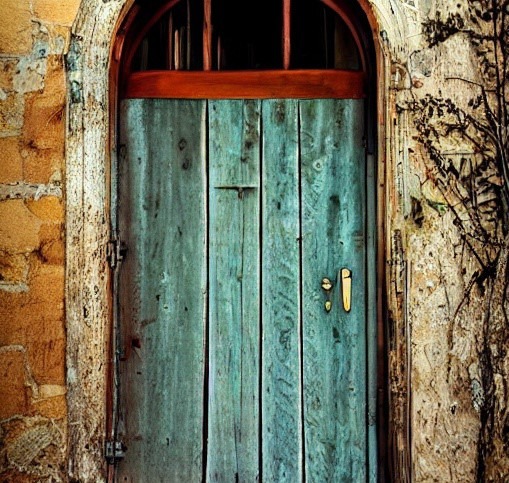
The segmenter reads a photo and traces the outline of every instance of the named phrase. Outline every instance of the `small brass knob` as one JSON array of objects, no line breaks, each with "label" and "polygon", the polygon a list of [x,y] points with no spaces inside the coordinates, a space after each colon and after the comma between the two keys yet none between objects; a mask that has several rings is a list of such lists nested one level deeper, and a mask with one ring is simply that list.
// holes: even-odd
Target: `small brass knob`
[{"label": "small brass knob", "polygon": [[329,278],[323,278],[322,281],[321,286],[324,291],[329,291],[331,290],[333,285]]},{"label": "small brass knob", "polygon": [[333,284],[329,278],[325,277],[324,277],[321,282],[321,287],[324,291],[327,299],[326,298],[325,305],[325,310],[326,312],[330,312],[332,308],[331,294],[331,290],[333,286]]}]

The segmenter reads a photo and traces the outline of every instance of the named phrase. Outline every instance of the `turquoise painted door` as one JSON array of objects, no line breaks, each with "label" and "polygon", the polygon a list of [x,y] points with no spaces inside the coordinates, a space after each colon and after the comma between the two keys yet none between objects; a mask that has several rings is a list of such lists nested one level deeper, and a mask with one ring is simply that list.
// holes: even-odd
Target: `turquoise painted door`
[{"label": "turquoise painted door", "polygon": [[[127,446],[126,457],[118,466],[118,481],[175,482],[335,482],[367,480],[369,454],[366,359],[367,313],[366,185],[363,100],[189,100],[136,99],[123,101],[119,174],[119,235],[128,250],[119,272],[119,308],[123,354],[120,370],[119,436]],[[344,310],[340,269],[351,269],[351,311]],[[332,281],[332,289],[321,288],[324,276]]]}]

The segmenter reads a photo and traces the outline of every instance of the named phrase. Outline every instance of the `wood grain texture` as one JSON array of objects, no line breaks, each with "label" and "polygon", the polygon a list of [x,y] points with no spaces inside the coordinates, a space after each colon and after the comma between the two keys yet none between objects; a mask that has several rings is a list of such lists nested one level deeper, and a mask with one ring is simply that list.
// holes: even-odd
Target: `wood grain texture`
[{"label": "wood grain texture", "polygon": [[300,235],[298,120],[298,100],[268,100],[263,102],[262,184],[263,188],[262,203],[262,290],[261,294],[263,321],[262,368],[262,441],[263,481],[282,482],[300,482],[302,477],[302,448],[300,364],[301,347],[300,334]]},{"label": "wood grain texture", "polygon": [[65,265],[65,292],[67,395],[68,406],[66,443],[67,459],[67,473],[70,479],[86,481],[99,481],[105,478],[104,443],[106,432],[107,370],[111,367],[108,349],[111,339],[111,299],[109,269],[106,257],[106,248],[110,233],[108,221],[110,216],[109,189],[109,151],[110,119],[108,115],[109,65],[111,42],[121,9],[125,2],[121,0],[113,0],[107,4],[86,0],[81,3],[73,28],[67,53],[66,86],[67,90],[66,103],[65,170],[65,235],[66,256]]},{"label": "wood grain texture", "polygon": [[[347,100],[213,100],[124,100],[122,137],[128,158],[120,161],[120,189],[123,194],[119,220],[121,236],[129,245],[129,254],[122,267],[120,281],[122,301],[121,319],[131,321],[123,337],[128,352],[122,379],[125,437],[130,457],[120,464],[119,475],[140,480],[205,481],[324,481],[365,480],[367,472],[366,344],[365,227],[366,212],[363,101]],[[353,271],[352,310],[348,314],[342,309],[337,272],[344,267]],[[324,294],[320,282],[325,275],[336,283],[330,294]],[[204,348],[208,345],[208,379],[204,379]],[[326,299],[333,301],[331,313],[323,310]],[[206,380],[207,402],[202,398]]]},{"label": "wood grain texture", "polygon": [[200,481],[202,472],[202,457],[204,346],[207,272],[206,253],[206,222],[205,103],[199,101],[133,100],[123,102],[121,141],[125,145],[126,159],[121,161],[119,174],[121,195],[119,218],[120,238],[128,245],[128,253],[120,272],[121,319],[124,325],[123,341],[126,361],[121,364],[121,411],[125,432],[121,437],[129,449],[129,457],[120,463],[118,473],[120,480],[125,476],[135,481]]},{"label": "wood grain texture", "polygon": [[216,101],[209,103],[209,159],[210,239],[209,393],[207,481],[258,481],[259,475],[259,347],[260,342],[259,277],[260,254],[259,249],[259,181],[260,101]]},{"label": "wood grain texture", "polygon": [[203,71],[210,71],[212,67],[212,15],[211,0],[204,0],[203,5],[203,13],[204,17],[203,26]]},{"label": "wood grain texture", "polygon": [[[307,481],[364,481],[366,477],[366,438],[365,273],[365,216],[363,125],[363,102],[354,100],[326,100],[319,102],[301,101],[300,120],[301,125],[303,270],[304,423],[306,455],[305,468]],[[341,306],[341,295],[336,284],[331,293],[332,309],[328,314],[323,307],[327,297],[320,286],[321,279],[326,276],[335,282],[339,270],[344,267],[349,268],[353,273],[351,313],[346,313]]]},{"label": "wood grain texture", "polygon": [[377,332],[377,313],[382,310],[377,305],[377,293],[378,289],[376,275],[377,253],[377,246],[378,242],[376,224],[376,186],[375,161],[373,155],[368,154],[366,161],[366,262],[366,303],[367,339],[366,346],[367,368],[367,396],[368,466],[368,476],[367,481],[374,483],[378,482],[378,450],[377,431],[379,427],[377,423],[378,399],[378,363],[377,359],[379,338]]},{"label": "wood grain texture", "polygon": [[204,99],[237,99],[298,98],[365,98],[365,73],[358,71],[328,70],[275,70],[271,71],[212,71],[208,72],[170,71],[149,71],[130,74],[124,97],[129,98],[181,98]]}]

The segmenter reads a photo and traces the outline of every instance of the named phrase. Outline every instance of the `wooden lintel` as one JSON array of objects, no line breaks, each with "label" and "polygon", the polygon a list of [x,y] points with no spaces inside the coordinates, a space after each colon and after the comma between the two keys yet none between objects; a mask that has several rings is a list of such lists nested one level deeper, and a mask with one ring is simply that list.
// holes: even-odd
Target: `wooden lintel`
[{"label": "wooden lintel", "polygon": [[366,96],[365,73],[361,71],[331,70],[276,70],[272,71],[148,71],[132,73],[129,77],[124,98],[178,98],[201,99],[264,98],[362,98]]}]

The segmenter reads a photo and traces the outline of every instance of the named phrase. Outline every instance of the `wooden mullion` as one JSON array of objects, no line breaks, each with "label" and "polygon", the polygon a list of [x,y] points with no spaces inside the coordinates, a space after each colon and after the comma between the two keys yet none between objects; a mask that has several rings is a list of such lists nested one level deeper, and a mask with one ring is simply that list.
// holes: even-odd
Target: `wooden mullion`
[{"label": "wooden mullion", "polygon": [[185,69],[190,71],[191,67],[191,14],[190,1],[188,0],[186,2],[187,25],[186,28],[186,62]]},{"label": "wooden mullion", "polygon": [[291,0],[283,0],[283,66],[286,71],[290,68],[291,42],[290,34],[291,26],[291,9],[290,11],[291,4]]},{"label": "wooden mullion", "polygon": [[167,65],[170,71],[174,69],[174,53],[173,49],[174,49],[173,45],[174,41],[173,24],[173,12],[170,11],[168,22],[168,34],[167,57]]},{"label": "wooden mullion", "polygon": [[211,11],[211,0],[204,0],[204,11],[203,34],[203,71],[210,71],[212,68],[212,34]]}]

